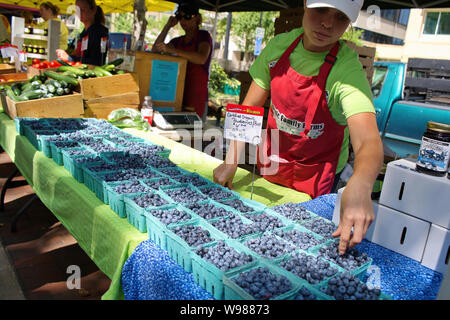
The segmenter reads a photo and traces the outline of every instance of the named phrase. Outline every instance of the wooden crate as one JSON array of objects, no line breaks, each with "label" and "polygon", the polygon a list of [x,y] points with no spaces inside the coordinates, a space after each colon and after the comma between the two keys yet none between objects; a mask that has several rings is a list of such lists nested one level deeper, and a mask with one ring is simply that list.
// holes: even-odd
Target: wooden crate
[{"label": "wooden crate", "polygon": [[276,17],[274,25],[275,31],[275,35],[286,32],[288,32],[294,29],[302,27],[302,22],[304,11],[303,7],[298,8],[293,8],[282,10],[281,9],[279,18]]},{"label": "wooden crate", "polygon": [[87,118],[108,119],[108,115],[113,111],[118,109],[127,108],[131,108],[137,110],[139,110],[139,105],[135,104],[131,104],[129,105],[125,104],[111,103],[93,103],[85,102],[85,108],[86,106],[85,112],[83,117]]},{"label": "wooden crate", "polygon": [[376,48],[374,47],[362,46],[358,46],[352,42],[346,40],[346,44],[351,48],[357,52],[359,56],[359,60],[363,68],[367,75],[367,78],[370,84],[372,84],[372,80],[374,69],[373,70],[373,65],[375,58],[376,52]]},{"label": "wooden crate", "polygon": [[139,92],[139,86],[137,80],[134,75],[130,73],[126,73],[121,75],[116,75],[104,77],[95,78],[91,78],[79,80],[79,92],[81,93],[83,100],[88,100],[98,98],[106,97],[135,92]]},{"label": "wooden crate", "polygon": [[153,74],[154,71],[153,66],[154,61],[163,61],[176,63],[178,66],[176,81],[176,83],[167,83],[167,86],[175,86],[175,98],[170,101],[162,101],[152,96],[152,99],[154,106],[159,107],[170,108],[174,111],[182,111],[183,107],[183,98],[185,83],[187,60],[180,57],[147,52],[136,52],[135,65],[134,71],[138,75],[140,94],[140,102],[143,103],[144,97],[150,95],[150,87],[152,76],[156,78],[162,74]]},{"label": "wooden crate", "polygon": [[21,83],[28,80],[28,77],[26,73],[12,73],[8,74],[0,74],[0,84],[12,85],[13,84],[17,83]]},{"label": "wooden crate", "polygon": [[16,117],[57,118],[79,118],[83,116],[84,112],[83,102],[81,94],[75,92],[74,94],[43,99],[39,99],[20,102],[14,102],[8,97],[2,94],[2,99],[5,113],[9,115],[13,119]]},{"label": "wooden crate", "polygon": [[16,71],[15,67],[13,65],[7,64],[0,64],[0,74],[6,74],[15,73]]}]

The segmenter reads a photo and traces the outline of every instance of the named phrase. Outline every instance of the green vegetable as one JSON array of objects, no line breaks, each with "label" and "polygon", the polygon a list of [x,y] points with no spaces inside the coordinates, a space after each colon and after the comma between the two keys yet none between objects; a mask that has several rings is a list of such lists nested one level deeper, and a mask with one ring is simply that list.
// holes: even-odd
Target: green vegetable
[{"label": "green vegetable", "polygon": [[63,66],[69,66],[71,65],[67,63],[60,59],[57,59],[56,61]]},{"label": "green vegetable", "polygon": [[94,68],[94,72],[103,74],[103,76],[112,76],[112,74],[108,71],[102,68],[97,66],[97,67]]},{"label": "green vegetable", "polygon": [[14,93],[16,96],[20,95],[21,91],[20,89],[20,85],[16,83],[17,84],[13,84],[11,88]]},{"label": "green vegetable", "polygon": [[73,73],[77,75],[78,76],[83,76],[85,75],[85,71],[75,67],[71,66],[61,66],[55,71],[60,72],[64,72],[68,71]]},{"label": "green vegetable", "polygon": [[45,94],[41,91],[43,90],[31,90],[29,91],[24,92],[17,98],[21,99],[24,99],[29,100],[38,99],[40,98]]},{"label": "green vegetable", "polygon": [[76,86],[80,83],[77,80],[69,76],[51,71],[47,71],[44,73],[47,77],[60,81],[64,81],[69,84],[71,84],[75,86]]},{"label": "green vegetable", "polygon": [[[110,65],[118,66],[124,62],[124,59],[120,58],[117,59],[112,61],[107,64]],[[104,65],[103,67],[107,66],[108,65]]]}]

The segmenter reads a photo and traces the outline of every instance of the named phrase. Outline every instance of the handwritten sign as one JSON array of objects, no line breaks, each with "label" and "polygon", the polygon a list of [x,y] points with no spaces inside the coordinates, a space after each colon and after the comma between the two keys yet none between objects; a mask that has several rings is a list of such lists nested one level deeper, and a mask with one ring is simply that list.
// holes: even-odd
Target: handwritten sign
[{"label": "handwritten sign", "polygon": [[259,145],[261,141],[261,134],[264,112],[264,108],[260,107],[254,107],[229,104],[227,107],[226,117],[224,127],[224,135],[226,139],[241,141],[255,145]]}]

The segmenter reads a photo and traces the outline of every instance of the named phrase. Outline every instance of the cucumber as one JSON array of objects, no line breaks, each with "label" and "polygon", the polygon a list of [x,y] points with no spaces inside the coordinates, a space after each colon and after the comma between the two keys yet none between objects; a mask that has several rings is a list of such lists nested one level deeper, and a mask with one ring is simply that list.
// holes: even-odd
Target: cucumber
[{"label": "cucumber", "polygon": [[86,73],[89,77],[96,77],[96,73],[92,70],[87,70]]},{"label": "cucumber", "polygon": [[71,92],[70,88],[64,88],[64,93],[67,94],[71,94],[72,90]]},{"label": "cucumber", "polygon": [[73,73],[77,75],[78,76],[83,76],[85,75],[85,71],[75,67],[71,66],[61,66],[55,71],[60,72],[64,72],[68,71]]},{"label": "cucumber", "polygon": [[11,87],[7,86],[5,86],[6,91],[6,95],[13,101],[16,102],[25,101],[23,100],[17,96],[15,94]]},{"label": "cucumber", "polygon": [[110,66],[111,64],[115,66],[118,66],[124,62],[124,59],[120,58],[117,59],[110,62],[109,63]]},{"label": "cucumber", "polygon": [[54,72],[50,71],[46,71],[44,74],[48,77],[59,81],[65,81],[66,83],[71,84],[75,86],[76,86],[80,83],[77,80],[69,76]]},{"label": "cucumber", "polygon": [[69,84],[65,81],[60,81],[58,82],[57,80],[58,85],[59,83],[61,87],[64,88],[68,88]]},{"label": "cucumber", "polygon": [[67,63],[60,59],[57,59],[56,61],[63,66],[69,66],[71,65]]},{"label": "cucumber", "polygon": [[19,99],[26,99],[30,100],[42,98],[41,97],[45,94],[41,91],[43,90],[32,90],[22,93],[19,97]]},{"label": "cucumber", "polygon": [[17,84],[13,84],[11,87],[12,90],[16,96],[17,96],[21,94],[20,85],[16,83]]},{"label": "cucumber", "polygon": [[59,88],[55,90],[57,91],[54,93],[58,96],[62,96],[64,94],[64,90],[63,88]]},{"label": "cucumber", "polygon": [[95,67],[94,70],[96,73],[100,73],[104,75],[102,76],[112,76],[112,74],[108,71],[100,67]]},{"label": "cucumber", "polygon": [[115,70],[116,66],[112,64],[109,65],[101,67],[105,70],[110,72]]},{"label": "cucumber", "polygon": [[48,93],[53,93],[51,94],[55,93],[56,89],[54,85],[50,84],[49,85],[48,83],[47,88]]}]

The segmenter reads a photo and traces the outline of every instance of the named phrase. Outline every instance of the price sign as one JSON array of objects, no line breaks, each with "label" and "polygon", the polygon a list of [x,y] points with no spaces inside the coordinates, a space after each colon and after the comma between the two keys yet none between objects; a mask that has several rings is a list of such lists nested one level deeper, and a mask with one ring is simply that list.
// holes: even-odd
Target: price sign
[{"label": "price sign", "polygon": [[262,45],[262,41],[264,37],[265,33],[265,29],[263,28],[258,27],[256,29],[255,46],[254,55],[257,56],[261,53]]},{"label": "price sign", "polygon": [[260,107],[242,106],[241,105],[229,104],[227,107],[226,117],[224,127],[224,135],[226,139],[235,140],[244,142],[255,145],[259,145],[261,141],[261,134],[264,112],[264,108]]}]

